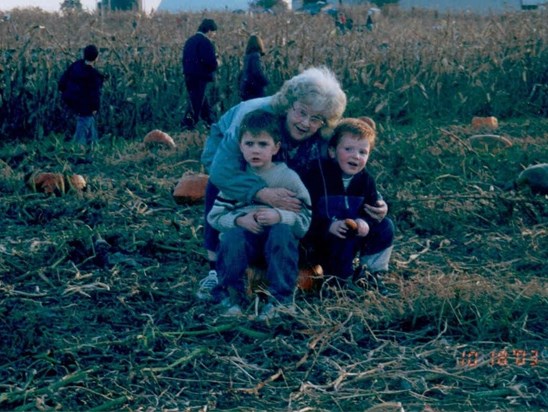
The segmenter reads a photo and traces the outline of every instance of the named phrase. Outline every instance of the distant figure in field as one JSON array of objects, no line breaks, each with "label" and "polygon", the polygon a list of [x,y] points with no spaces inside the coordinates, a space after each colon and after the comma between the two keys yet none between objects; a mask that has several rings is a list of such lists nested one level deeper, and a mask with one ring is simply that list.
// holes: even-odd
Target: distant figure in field
[{"label": "distant figure in field", "polygon": [[208,84],[214,80],[214,74],[218,67],[215,45],[212,40],[217,30],[217,26],[214,20],[210,19],[203,19],[196,33],[187,40],[184,45],[182,55],[182,65],[189,102],[183,120],[183,126],[191,131],[201,119],[209,126],[214,122],[212,111],[206,96],[206,89]]},{"label": "distant figure in field", "polygon": [[372,21],[371,13],[368,13],[367,19],[366,22],[366,28],[370,31],[372,31],[374,26],[373,19]]},{"label": "distant figure in field", "polygon": [[335,19],[335,25],[338,30],[341,34],[345,34],[347,31],[351,31],[353,27],[353,19],[347,16],[343,11],[340,11],[336,14]]},{"label": "distant figure in field", "polygon": [[240,90],[240,95],[243,101],[251,99],[265,96],[265,89],[269,82],[269,81],[265,73],[261,58],[265,53],[263,41],[258,35],[251,35],[248,40],[244,60],[244,64],[239,86]]},{"label": "distant figure in field", "polygon": [[94,66],[98,56],[98,48],[94,45],[89,45],[84,48],[83,54],[83,58],[76,61],[69,66],[62,75],[57,86],[62,93],[62,98],[64,102],[77,116],[76,130],[73,138],[75,142],[79,143],[83,145],[97,143],[98,137],[95,116],[100,107],[100,101],[101,89],[103,85],[104,77]]}]

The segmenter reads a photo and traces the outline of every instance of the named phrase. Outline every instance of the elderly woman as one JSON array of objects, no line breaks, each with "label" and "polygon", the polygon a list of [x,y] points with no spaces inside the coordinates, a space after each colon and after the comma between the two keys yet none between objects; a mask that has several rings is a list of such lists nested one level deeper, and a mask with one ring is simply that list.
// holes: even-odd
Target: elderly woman
[{"label": "elderly woman", "polygon": [[[232,108],[221,117],[218,123],[213,124],[204,149],[201,160],[210,176],[210,181],[206,190],[205,216],[210,210],[220,189],[230,198],[247,202],[254,202],[292,211],[299,211],[301,203],[290,190],[279,188],[268,188],[265,182],[258,176],[245,171],[245,165],[238,141],[239,128],[242,118],[252,110],[262,109],[277,115],[283,134],[281,140],[281,148],[275,158],[276,161],[284,162],[302,177],[313,164],[327,155],[327,141],[331,135],[333,129],[342,116],[346,106],[346,96],[333,73],[325,67],[308,69],[286,81],[278,92],[271,96],[244,101]],[[215,266],[218,241],[218,233],[205,221],[205,245],[210,266],[209,274],[201,280],[197,296],[200,300],[209,298],[209,292],[218,282]],[[382,218],[387,214],[387,205],[383,203],[370,212],[373,217]]]}]

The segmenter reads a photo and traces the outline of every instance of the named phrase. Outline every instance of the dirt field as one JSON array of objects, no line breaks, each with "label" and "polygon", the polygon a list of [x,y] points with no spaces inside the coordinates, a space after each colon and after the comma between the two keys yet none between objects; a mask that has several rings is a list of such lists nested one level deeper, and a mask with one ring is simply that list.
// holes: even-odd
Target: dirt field
[{"label": "dirt field", "polygon": [[[396,293],[388,298],[371,291],[323,289],[315,294],[294,293],[298,310],[268,324],[251,319],[225,320],[217,309],[194,299],[197,281],[208,271],[202,246],[202,205],[177,205],[172,198],[173,187],[185,171],[200,171],[199,156],[203,134],[174,135],[178,148],[146,147],[142,142],[105,138],[91,155],[54,136],[37,143],[9,144],[0,149],[1,236],[0,245],[0,410],[263,411],[367,411],[542,410],[548,408],[546,344],[547,295],[547,197],[527,189],[503,190],[525,166],[546,161],[547,123],[545,119],[502,120],[498,133],[509,137],[513,146],[499,149],[471,145],[469,125],[430,125],[400,129],[380,128],[380,141],[370,163],[398,229],[389,284]],[[89,184],[83,193],[69,188],[64,196],[36,193],[24,184],[27,175],[40,170],[83,175]]]}]

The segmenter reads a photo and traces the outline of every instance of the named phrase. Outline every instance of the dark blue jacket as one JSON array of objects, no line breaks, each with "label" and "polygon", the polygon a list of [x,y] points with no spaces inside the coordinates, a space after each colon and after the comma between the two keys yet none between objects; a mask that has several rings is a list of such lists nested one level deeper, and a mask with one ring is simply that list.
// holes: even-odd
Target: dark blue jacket
[{"label": "dark blue jacket", "polygon": [[240,85],[240,95],[243,100],[247,100],[252,98],[263,97],[265,96],[265,88],[269,83],[268,79],[265,75],[261,59],[261,54],[258,52],[251,52],[253,53],[246,54],[244,58],[244,65],[241,77]]},{"label": "dark blue jacket", "polygon": [[218,66],[214,45],[204,33],[198,32],[186,40],[183,50],[182,61],[184,76],[194,77],[206,81],[212,81],[214,73]]},{"label": "dark blue jacket", "polygon": [[84,59],[80,59],[70,65],[60,78],[58,85],[59,90],[62,92],[62,98],[69,108],[73,110],[78,114],[84,116],[91,116],[94,111],[98,111],[100,106],[100,96],[103,83],[104,77],[99,71],[92,66],[85,63]]},{"label": "dark blue jacket", "polygon": [[349,218],[355,219],[360,218],[368,222],[372,220],[364,211],[364,204],[375,205],[378,199],[376,185],[374,180],[365,169],[353,177],[347,189],[344,188],[341,169],[333,159],[327,159],[315,164],[302,180],[310,193],[313,211],[311,227],[306,237],[313,239],[322,239],[329,233],[329,227],[333,221]]}]

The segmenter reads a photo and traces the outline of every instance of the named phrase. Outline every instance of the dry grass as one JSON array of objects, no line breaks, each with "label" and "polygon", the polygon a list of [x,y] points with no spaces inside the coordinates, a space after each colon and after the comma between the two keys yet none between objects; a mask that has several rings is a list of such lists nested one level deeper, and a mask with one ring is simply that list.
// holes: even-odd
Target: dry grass
[{"label": "dry grass", "polygon": [[[515,145],[495,154],[475,151],[466,145],[467,127],[449,125],[414,128],[384,128],[371,164],[399,229],[389,284],[395,295],[385,298],[371,291],[323,288],[318,295],[295,294],[296,311],[268,324],[250,319],[231,321],[220,317],[217,309],[196,301],[194,293],[198,281],[207,270],[202,242],[202,205],[187,207],[176,204],[170,194],[180,176],[187,170],[199,171],[200,136],[183,134],[174,136],[178,148],[146,147],[144,143],[105,138],[90,159],[80,149],[53,137],[40,142],[5,146],[0,152],[1,165],[0,182],[3,238],[0,242],[0,308],[3,334],[0,346],[0,408],[4,410],[248,410],[339,411],[524,410],[547,408],[546,390],[547,246],[547,198],[524,191],[502,191],[499,186],[531,161],[542,160],[546,139],[546,121],[518,120],[501,124],[502,132],[512,137]],[[85,175],[89,190],[57,197],[31,192],[24,184],[24,175],[36,169]]]},{"label": "dry grass", "polygon": [[[365,411],[540,410],[548,408],[546,354],[548,215],[548,198],[526,190],[504,190],[527,165],[546,162],[546,27],[543,13],[520,13],[491,17],[418,15],[386,12],[374,32],[338,36],[328,17],[214,15],[223,33],[216,39],[222,61],[215,96],[220,113],[236,102],[235,83],[248,31],[259,31],[271,50],[266,59],[272,90],[302,67],[326,63],[336,71],[350,97],[348,115],[370,115],[378,122],[380,139],[369,165],[387,202],[398,230],[389,283],[393,295],[384,298],[371,291],[323,288],[317,295],[294,294],[297,311],[269,324],[249,319],[230,321],[220,317],[217,309],[196,301],[193,292],[207,268],[202,242],[202,205],[178,206],[170,194],[185,171],[200,171],[199,155],[205,137],[203,133],[177,133],[185,99],[179,65],[181,43],[197,28],[198,15],[157,15],[153,17],[127,14],[57,16],[32,12],[15,12],[9,22],[0,21],[0,132],[5,137],[0,148],[0,322],[0,410],[56,410],[195,411],[218,410]],[[109,75],[100,120],[102,139],[98,149],[87,154],[64,139],[74,130],[59,104],[56,82],[62,69],[77,56],[78,48],[92,41],[102,48],[100,64]],[[24,177],[38,171],[84,175],[88,190],[52,196],[30,191]],[[468,126],[473,115],[496,115],[499,119],[499,132],[512,146],[485,150],[467,140],[476,132]],[[143,136],[156,127],[170,133],[178,148],[144,146]],[[355,22],[365,21],[366,8],[351,11]]]}]

